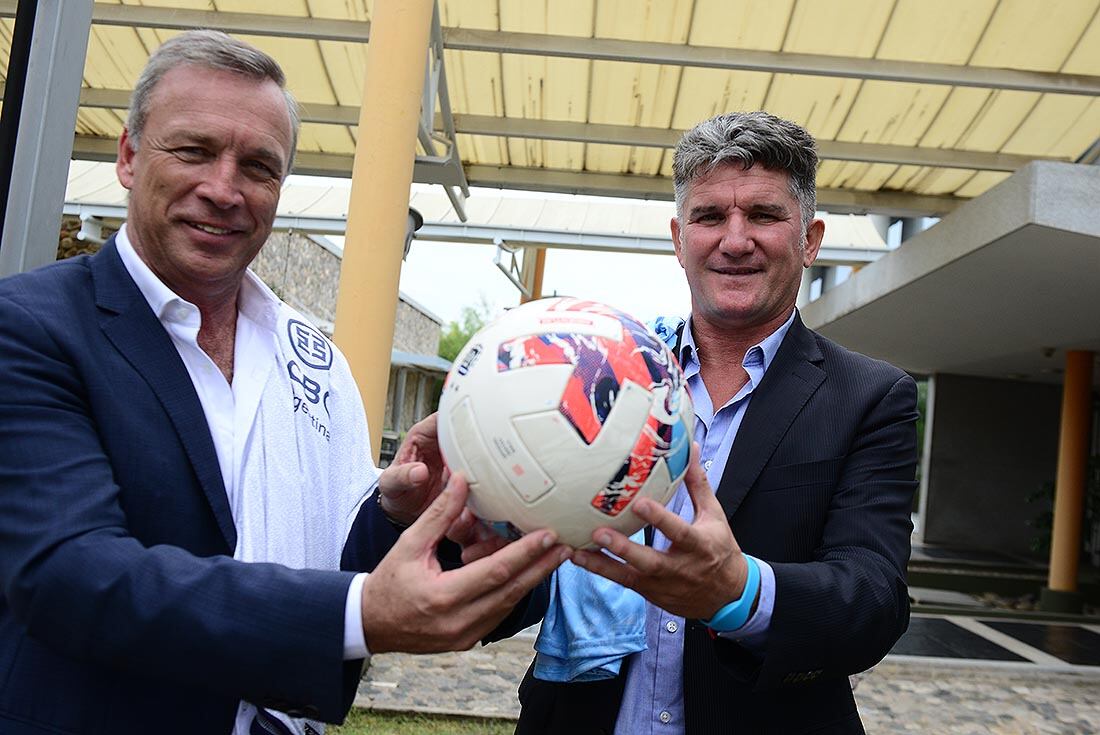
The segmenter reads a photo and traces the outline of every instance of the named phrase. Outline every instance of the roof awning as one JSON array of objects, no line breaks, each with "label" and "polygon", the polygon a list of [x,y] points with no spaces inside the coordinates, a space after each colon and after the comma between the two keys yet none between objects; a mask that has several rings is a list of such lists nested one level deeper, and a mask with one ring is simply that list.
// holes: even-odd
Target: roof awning
[{"label": "roof awning", "polygon": [[391,349],[391,365],[395,367],[403,367],[420,369],[428,372],[444,374],[450,370],[451,362],[439,356],[424,355],[393,349]]},{"label": "roof awning", "polygon": [[828,337],[852,349],[889,361],[911,372],[925,374],[940,372],[989,377],[1060,382],[1065,350],[1100,350],[1100,206],[1100,167],[1034,162],[995,188],[865,268],[803,309],[805,322]]},{"label": "roof awning", "polygon": [[[719,111],[765,109],[803,124],[818,138],[824,160],[818,179],[821,208],[835,212],[879,212],[894,215],[944,214],[993,186],[1030,160],[1095,162],[1100,155],[1100,1],[1000,2],[993,0],[835,0],[673,0],[657,3],[578,2],[529,3],[474,0],[440,0],[431,78],[440,84],[417,144],[417,181],[452,185],[464,178],[470,185],[669,199],[672,146],[680,131]],[[221,0],[216,4],[191,0],[103,0],[95,3],[75,149],[77,157],[112,160],[131,88],[150,50],[170,35],[191,27],[219,27],[255,43],[279,59],[289,75],[289,86],[305,106],[298,172],[349,176],[372,16],[369,1],[283,3]],[[0,55],[9,41],[16,0],[0,0]]]}]

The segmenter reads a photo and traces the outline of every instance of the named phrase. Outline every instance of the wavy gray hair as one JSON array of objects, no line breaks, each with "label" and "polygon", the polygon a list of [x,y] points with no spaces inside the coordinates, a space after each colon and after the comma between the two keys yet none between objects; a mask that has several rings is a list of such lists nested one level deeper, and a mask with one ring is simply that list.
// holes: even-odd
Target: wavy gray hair
[{"label": "wavy gray hair", "polygon": [[277,84],[283,92],[292,127],[290,158],[283,176],[289,174],[296,147],[300,125],[300,116],[297,102],[286,88],[286,77],[279,64],[269,55],[255,47],[219,31],[204,29],[185,32],[166,41],[151,55],[136,84],[132,94],[127,124],[131,149],[136,152],[148,113],[152,92],[165,74],[178,66],[191,65],[240,74],[258,81],[269,79]]},{"label": "wavy gray hair", "polygon": [[816,190],[815,177],[818,160],[815,140],[805,129],[794,123],[762,111],[722,114],[700,123],[683,135],[676,147],[673,160],[674,187],[677,217],[681,218],[690,182],[724,164],[739,164],[744,170],[758,164],[764,168],[788,173],[791,193],[799,201],[803,239],[816,210]]}]

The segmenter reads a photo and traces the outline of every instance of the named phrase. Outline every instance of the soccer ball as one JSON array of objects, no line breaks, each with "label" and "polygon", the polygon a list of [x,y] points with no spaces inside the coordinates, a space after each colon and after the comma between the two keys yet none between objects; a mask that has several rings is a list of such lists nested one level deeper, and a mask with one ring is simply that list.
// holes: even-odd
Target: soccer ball
[{"label": "soccer ball", "polygon": [[456,358],[446,379],[439,405],[438,435],[443,458],[452,471],[462,470],[470,486],[470,510],[504,536],[514,537],[539,528],[554,528],[561,542],[576,548],[592,546],[591,535],[596,528],[608,525],[630,536],[644,524],[627,509],[639,498],[648,496],[665,505],[687,472],[694,414],[683,374],[670,349],[650,330],[629,315],[597,302],[553,297],[516,307],[475,334]]}]

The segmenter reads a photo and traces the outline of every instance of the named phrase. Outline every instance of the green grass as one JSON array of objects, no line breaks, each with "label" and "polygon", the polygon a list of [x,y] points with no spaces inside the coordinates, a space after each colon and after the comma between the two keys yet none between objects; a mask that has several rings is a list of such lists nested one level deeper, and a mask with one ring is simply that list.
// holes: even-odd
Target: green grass
[{"label": "green grass", "polygon": [[326,735],[512,735],[516,724],[508,720],[452,717],[416,714],[383,713],[353,708],[343,726],[329,726],[326,730]]}]

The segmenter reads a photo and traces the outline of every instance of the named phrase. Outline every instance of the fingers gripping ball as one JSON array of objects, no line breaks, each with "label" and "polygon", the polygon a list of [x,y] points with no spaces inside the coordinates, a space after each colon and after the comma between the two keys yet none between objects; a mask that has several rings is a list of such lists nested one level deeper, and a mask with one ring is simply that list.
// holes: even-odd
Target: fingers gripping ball
[{"label": "fingers gripping ball", "polygon": [[606,305],[569,298],[552,298],[532,302],[511,310],[475,334],[457,357],[445,383],[439,406],[439,443],[449,469],[464,471],[470,486],[470,509],[506,536],[546,527],[554,529],[563,543],[579,548],[591,545],[589,536],[599,526],[610,526],[630,535],[643,525],[627,508],[639,498],[648,496],[665,505],[687,471],[694,415],[683,374],[670,349],[639,321]]}]

